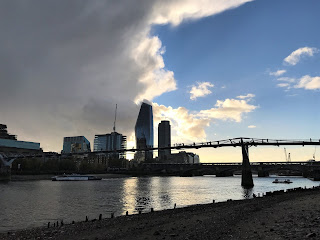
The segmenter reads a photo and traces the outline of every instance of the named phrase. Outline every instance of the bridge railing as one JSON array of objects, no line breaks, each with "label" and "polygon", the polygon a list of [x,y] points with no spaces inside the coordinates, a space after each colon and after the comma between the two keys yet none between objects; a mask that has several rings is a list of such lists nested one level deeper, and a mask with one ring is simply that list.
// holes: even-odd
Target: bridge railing
[{"label": "bridge railing", "polygon": [[290,140],[280,139],[262,139],[254,138],[240,137],[238,138],[227,139],[216,141],[210,141],[206,142],[185,144],[183,143],[177,143],[167,147],[152,147],[141,149],[134,148],[130,149],[120,149],[104,151],[86,152],[63,153],[61,154],[50,152],[39,153],[33,154],[11,154],[6,153],[4,154],[7,158],[11,158],[15,157],[17,158],[32,157],[39,157],[62,156],[84,155],[86,154],[105,154],[116,153],[131,152],[146,151],[144,152],[153,151],[170,149],[173,150],[191,149],[208,148],[233,147],[239,147],[244,145],[251,146],[280,146],[297,145],[304,146],[311,145],[315,146],[320,145],[320,139],[296,139]]}]

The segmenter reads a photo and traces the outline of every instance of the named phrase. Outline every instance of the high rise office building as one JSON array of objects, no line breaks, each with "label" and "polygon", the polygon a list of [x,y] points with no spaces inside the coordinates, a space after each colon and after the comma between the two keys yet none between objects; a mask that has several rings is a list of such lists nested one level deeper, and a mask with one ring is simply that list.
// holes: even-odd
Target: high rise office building
[{"label": "high rise office building", "polygon": [[90,142],[83,136],[77,136],[73,137],[64,137],[63,148],[62,153],[76,153],[91,152]]},{"label": "high rise office building", "polygon": [[[158,146],[159,148],[164,147],[170,147],[171,145],[171,130],[170,121],[161,121],[158,126]],[[171,149],[159,149],[158,152],[158,156],[160,160],[160,161],[169,159],[169,158],[171,154]]]},{"label": "high rise office building", "polygon": [[[146,103],[142,103],[136,123],[135,127],[136,147],[137,149],[141,149],[152,148],[154,145],[153,121],[153,114],[152,107],[151,105]],[[139,161],[152,160],[153,158],[153,152],[151,151],[140,151],[135,154],[135,159]]]},{"label": "high rise office building", "polygon": [[9,134],[7,130],[7,126],[4,124],[0,124],[0,152],[5,153],[35,153],[42,152],[42,150],[40,147],[40,143],[22,141],[18,141],[16,135]]},{"label": "high rise office building", "polygon": [[[127,144],[127,140],[126,137],[121,134],[116,132],[113,132],[109,134],[105,134],[95,135],[94,144],[94,151],[106,151],[121,150],[126,149]],[[109,157],[118,158],[126,158],[126,153],[124,152],[119,153],[116,152],[108,154]]]}]

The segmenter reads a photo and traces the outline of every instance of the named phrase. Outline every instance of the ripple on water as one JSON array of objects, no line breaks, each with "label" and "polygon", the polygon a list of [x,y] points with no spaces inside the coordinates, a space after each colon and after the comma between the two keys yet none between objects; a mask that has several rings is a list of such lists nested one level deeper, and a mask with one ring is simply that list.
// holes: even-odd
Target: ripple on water
[{"label": "ripple on water", "polygon": [[238,199],[251,198],[253,193],[262,193],[270,191],[281,190],[298,187],[307,187],[318,186],[319,183],[300,177],[289,177],[294,182],[291,184],[273,184],[272,181],[280,177],[272,176],[265,178],[260,178],[254,177],[255,186],[251,189],[244,189],[240,186],[241,182],[241,176],[218,178],[214,176],[204,176],[200,177],[143,177],[139,178],[135,177],[107,179],[100,181],[68,182],[55,182],[46,180],[18,182],[10,182],[6,184],[0,184],[0,205],[2,209],[0,217],[0,232],[38,226],[46,226],[47,222],[52,222],[63,219],[65,223],[73,221],[83,221],[87,215],[90,219],[97,218],[101,213],[105,218],[111,213],[118,215],[123,215],[127,211],[131,214],[141,211],[149,211],[151,207],[157,210],[173,208],[175,203],[179,207],[197,204],[211,203],[214,199],[217,202],[229,199]]}]

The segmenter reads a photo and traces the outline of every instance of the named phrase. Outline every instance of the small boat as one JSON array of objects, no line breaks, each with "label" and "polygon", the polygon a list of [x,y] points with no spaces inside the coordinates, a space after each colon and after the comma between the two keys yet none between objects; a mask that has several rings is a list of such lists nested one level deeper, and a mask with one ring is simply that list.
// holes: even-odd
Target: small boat
[{"label": "small boat", "polygon": [[282,180],[276,179],[271,183],[282,183],[289,184],[293,182],[289,179]]},{"label": "small boat", "polygon": [[97,177],[92,175],[87,175],[73,174],[69,174],[71,175],[63,174],[65,175],[60,175],[52,177],[52,181],[82,181],[95,180],[99,180],[103,179],[101,177]]}]

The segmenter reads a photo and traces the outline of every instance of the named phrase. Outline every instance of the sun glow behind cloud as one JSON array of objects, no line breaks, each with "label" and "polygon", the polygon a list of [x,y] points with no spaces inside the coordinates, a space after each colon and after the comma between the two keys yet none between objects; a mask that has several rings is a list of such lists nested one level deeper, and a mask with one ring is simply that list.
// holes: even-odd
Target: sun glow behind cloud
[{"label": "sun glow behind cloud", "polygon": [[258,107],[249,103],[255,95],[249,94],[245,96],[246,100],[230,99],[218,100],[213,108],[191,113],[189,110],[183,107],[176,108],[176,109],[155,103],[153,103],[154,115],[154,123],[156,128],[159,122],[166,119],[171,121],[172,129],[173,142],[198,142],[205,141],[207,136],[205,130],[215,121],[221,120],[222,121],[229,121],[241,122],[245,113],[249,113],[255,110]]}]

